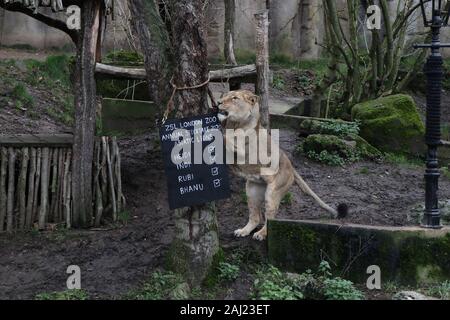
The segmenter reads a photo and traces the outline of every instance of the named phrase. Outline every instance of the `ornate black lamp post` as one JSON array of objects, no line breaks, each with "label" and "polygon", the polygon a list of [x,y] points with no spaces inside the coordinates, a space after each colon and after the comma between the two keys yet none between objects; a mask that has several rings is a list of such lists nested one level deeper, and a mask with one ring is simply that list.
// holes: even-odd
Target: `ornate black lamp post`
[{"label": "ornate black lamp post", "polygon": [[[439,49],[445,47],[450,47],[450,44],[442,44],[440,41],[440,31],[441,27],[448,26],[450,9],[450,2],[446,1],[445,7],[442,0],[420,0],[420,3],[425,27],[430,27],[432,32],[432,44],[415,45],[419,48],[431,48],[431,54],[428,58],[424,70],[427,77],[427,100],[426,123],[426,132],[425,141],[428,148],[426,164],[425,181],[425,207],[424,218],[422,224],[423,227],[436,229],[441,228],[440,215],[437,192],[440,173],[438,165],[437,150],[441,143],[441,97],[443,74],[443,60]],[[431,11],[428,11],[431,1]],[[427,15],[427,11],[432,13]]]}]

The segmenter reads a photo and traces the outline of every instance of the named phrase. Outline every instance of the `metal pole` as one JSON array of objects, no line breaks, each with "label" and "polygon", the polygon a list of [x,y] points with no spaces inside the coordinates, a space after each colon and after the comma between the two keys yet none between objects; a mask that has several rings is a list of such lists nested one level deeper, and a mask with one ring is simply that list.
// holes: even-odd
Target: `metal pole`
[{"label": "metal pole", "polygon": [[442,227],[440,221],[441,217],[438,202],[438,185],[440,174],[438,164],[437,151],[438,147],[441,143],[441,126],[440,122],[441,110],[441,97],[443,74],[443,60],[440,51],[441,46],[440,39],[440,29],[442,25],[442,21],[439,13],[434,15],[432,27],[432,37],[431,54],[428,58],[424,70],[427,77],[427,100],[426,123],[426,135],[425,140],[428,149],[427,153],[425,179],[425,210],[422,225],[425,228],[438,229]]}]

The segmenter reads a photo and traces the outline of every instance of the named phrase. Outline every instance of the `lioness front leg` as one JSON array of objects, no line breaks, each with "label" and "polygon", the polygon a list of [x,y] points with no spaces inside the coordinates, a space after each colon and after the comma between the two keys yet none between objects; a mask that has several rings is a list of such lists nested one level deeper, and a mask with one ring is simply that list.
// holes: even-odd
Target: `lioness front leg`
[{"label": "lioness front leg", "polygon": [[272,185],[268,185],[265,196],[265,222],[263,228],[257,232],[253,235],[253,239],[261,241],[265,240],[267,236],[267,220],[275,218],[279,208],[280,203],[288,188],[277,189]]},{"label": "lioness front leg", "polygon": [[236,237],[246,237],[260,224],[261,220],[262,208],[264,204],[266,187],[265,184],[252,182],[253,181],[247,181],[246,186],[247,201],[248,205],[249,215],[249,220],[246,226],[241,229],[235,230],[234,233]]}]

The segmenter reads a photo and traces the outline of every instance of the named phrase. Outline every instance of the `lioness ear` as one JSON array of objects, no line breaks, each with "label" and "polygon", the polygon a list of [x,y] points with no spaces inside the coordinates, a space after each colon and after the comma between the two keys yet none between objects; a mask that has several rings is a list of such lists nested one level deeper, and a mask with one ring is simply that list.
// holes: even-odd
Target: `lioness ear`
[{"label": "lioness ear", "polygon": [[253,94],[249,96],[249,98],[250,102],[254,105],[258,103],[259,103],[259,97],[256,95]]}]

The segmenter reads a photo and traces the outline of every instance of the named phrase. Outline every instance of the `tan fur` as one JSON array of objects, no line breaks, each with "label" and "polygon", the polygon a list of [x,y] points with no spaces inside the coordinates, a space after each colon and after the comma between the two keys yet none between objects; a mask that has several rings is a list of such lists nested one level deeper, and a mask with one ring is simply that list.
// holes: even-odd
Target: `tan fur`
[{"label": "tan fur", "polygon": [[[322,208],[329,212],[336,218],[337,212],[321,200],[310,188],[302,178],[295,170],[285,152],[280,150],[279,170],[270,175],[261,175],[261,168],[268,167],[258,164],[230,165],[232,172],[246,179],[246,191],[248,200],[249,220],[246,226],[235,231],[236,237],[246,237],[259,226],[263,218],[263,207],[265,211],[264,225],[262,229],[254,234],[253,238],[257,240],[264,240],[267,235],[267,220],[275,218],[281,201],[295,181],[303,191],[314,198]],[[251,92],[244,90],[230,92],[219,101],[219,118],[225,129],[242,129],[243,131],[265,129],[261,126],[260,119],[258,97]],[[264,142],[258,141],[258,143],[268,143],[270,153],[270,136],[268,132]],[[247,147],[244,152],[251,153]],[[239,152],[239,150],[233,150],[233,152]],[[228,149],[229,143],[226,143]]]}]

